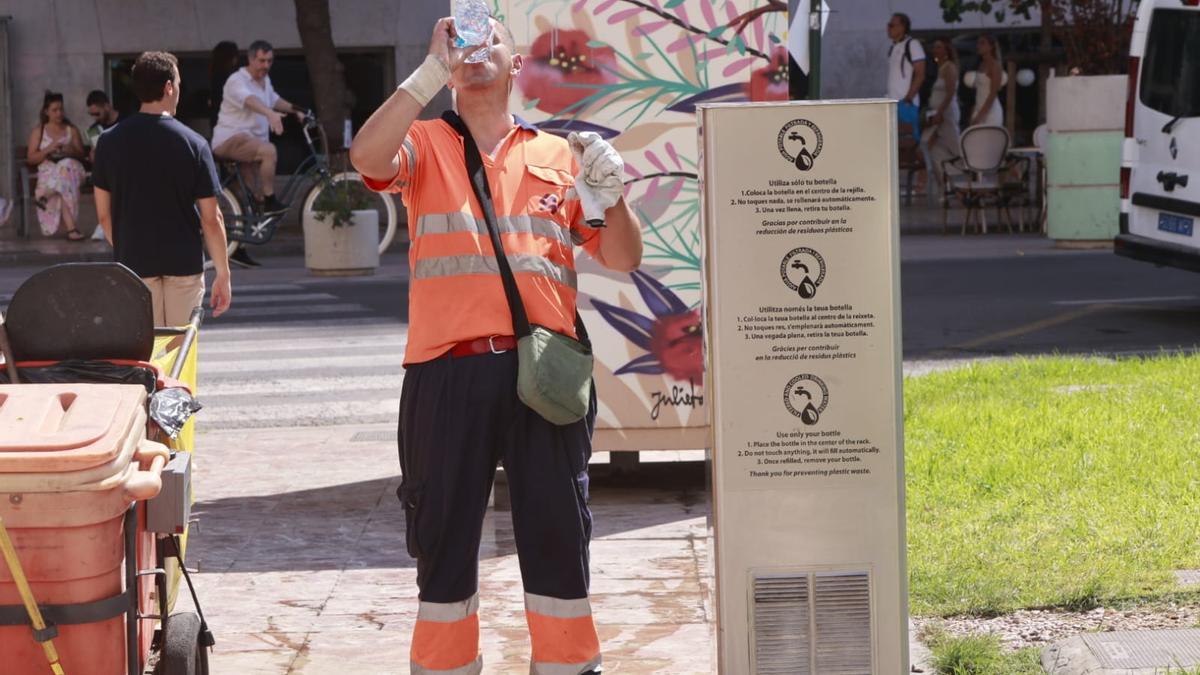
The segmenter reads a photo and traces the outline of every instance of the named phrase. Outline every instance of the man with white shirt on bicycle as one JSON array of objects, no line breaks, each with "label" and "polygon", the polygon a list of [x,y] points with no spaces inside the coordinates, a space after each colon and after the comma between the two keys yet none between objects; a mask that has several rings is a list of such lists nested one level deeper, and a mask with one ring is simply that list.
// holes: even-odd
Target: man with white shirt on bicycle
[{"label": "man with white shirt on bicycle", "polygon": [[[283,134],[283,115],[290,113],[303,120],[304,113],[293,104],[280,97],[274,90],[269,77],[269,72],[274,59],[273,48],[267,41],[255,40],[247,48],[247,64],[229,76],[223,88],[223,96],[212,138],[213,153],[217,158],[237,161],[249,186],[255,185],[251,164],[258,163],[258,179],[255,197],[263,212],[281,211],[286,207],[275,198],[274,185],[277,157],[275,146],[269,140],[269,133]],[[235,261],[255,265],[247,256],[243,246],[235,255]]]}]

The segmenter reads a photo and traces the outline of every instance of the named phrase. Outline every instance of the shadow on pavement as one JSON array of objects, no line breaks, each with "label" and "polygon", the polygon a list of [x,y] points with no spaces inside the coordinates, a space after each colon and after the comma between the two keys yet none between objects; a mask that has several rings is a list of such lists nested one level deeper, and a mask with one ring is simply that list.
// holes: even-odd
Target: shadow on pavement
[{"label": "shadow on pavement", "polygon": [[[412,567],[416,565],[404,549],[404,515],[395,494],[399,476],[263,496],[243,496],[196,502],[192,513],[201,520],[189,543],[188,562],[206,573],[331,570]],[[619,472],[595,466],[591,493],[595,539],[631,533],[708,515],[704,463],[694,462],[642,464],[635,473]],[[481,559],[515,554],[510,513],[490,509],[485,519]]]}]

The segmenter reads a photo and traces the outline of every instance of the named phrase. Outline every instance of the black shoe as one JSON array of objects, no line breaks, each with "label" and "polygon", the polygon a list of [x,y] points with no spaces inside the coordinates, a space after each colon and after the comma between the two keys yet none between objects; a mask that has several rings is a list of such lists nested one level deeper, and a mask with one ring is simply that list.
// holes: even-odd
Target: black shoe
[{"label": "black shoe", "polygon": [[243,246],[239,246],[229,258],[230,262],[245,268],[256,268],[261,267],[261,263],[251,258],[248,253],[247,249]]},{"label": "black shoe", "polygon": [[278,200],[274,194],[265,196],[264,200],[262,203],[262,212],[266,214],[286,211],[288,206]]}]

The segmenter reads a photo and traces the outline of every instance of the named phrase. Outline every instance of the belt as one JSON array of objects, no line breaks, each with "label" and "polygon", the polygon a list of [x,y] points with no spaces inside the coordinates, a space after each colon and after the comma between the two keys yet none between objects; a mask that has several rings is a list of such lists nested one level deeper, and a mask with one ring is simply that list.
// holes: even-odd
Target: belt
[{"label": "belt", "polygon": [[489,336],[457,343],[446,353],[450,356],[456,358],[489,353],[498,354],[515,349],[517,345],[516,337],[511,336]]}]

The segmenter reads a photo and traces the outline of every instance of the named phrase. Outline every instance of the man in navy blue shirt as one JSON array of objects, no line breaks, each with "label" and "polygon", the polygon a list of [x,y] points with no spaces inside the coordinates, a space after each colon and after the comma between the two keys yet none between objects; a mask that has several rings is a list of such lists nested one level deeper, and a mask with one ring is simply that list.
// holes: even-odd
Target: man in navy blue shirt
[{"label": "man in navy blue shirt", "polygon": [[181,93],[177,58],[166,52],[145,52],[138,57],[132,69],[133,88],[142,103],[139,111],[99,137],[93,174],[96,206],[101,227],[114,248],[116,261],[129,267],[144,280],[153,295],[155,326],[176,326],[186,323],[193,309],[204,301],[203,251],[206,247],[216,271],[210,298],[213,316],[220,316],[232,302],[225,230],[215,195],[221,189],[208,141],[173,118]]}]

